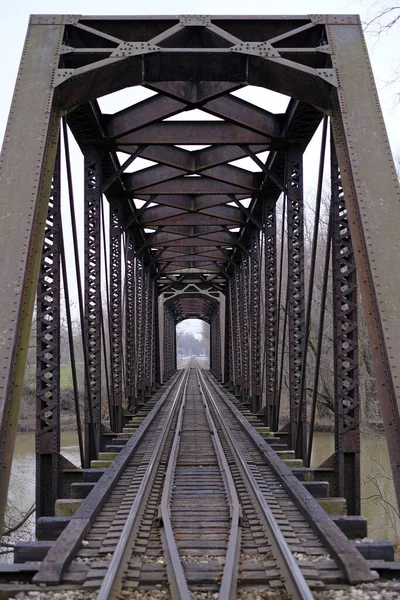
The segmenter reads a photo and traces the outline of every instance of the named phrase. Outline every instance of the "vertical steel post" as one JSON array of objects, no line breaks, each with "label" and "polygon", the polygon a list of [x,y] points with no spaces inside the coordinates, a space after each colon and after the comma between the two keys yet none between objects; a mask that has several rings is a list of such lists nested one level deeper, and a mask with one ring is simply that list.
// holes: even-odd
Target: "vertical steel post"
[{"label": "vertical steel post", "polygon": [[261,409],[261,402],[261,359],[260,355],[261,345],[261,324],[260,320],[261,312],[261,280],[260,282],[261,273],[260,233],[258,229],[251,235],[250,274],[249,298],[250,320],[250,324],[251,335],[250,333],[251,361],[249,367],[251,389],[250,390],[252,409],[255,414]]},{"label": "vertical steel post", "polygon": [[84,240],[85,321],[85,336],[88,347],[89,379],[91,406],[88,405],[88,393],[85,394],[85,452],[86,460],[89,461],[97,457],[101,440],[101,317],[102,313],[101,298],[100,214],[100,163],[98,151],[95,147],[90,146],[85,149],[84,158],[84,227],[85,231]]},{"label": "vertical steel post", "polygon": [[164,348],[164,381],[171,377],[176,368],[176,342],[175,340],[176,334],[175,320],[172,309],[169,305],[164,305],[164,338],[163,342]]},{"label": "vertical steel post", "polygon": [[219,305],[213,308],[210,323],[210,327],[211,355],[212,359],[211,366],[211,371],[216,378],[220,379],[222,374],[221,371],[221,339]]},{"label": "vertical steel post", "polygon": [[109,234],[110,252],[110,327],[110,379],[112,387],[111,400],[112,403],[111,428],[114,432],[121,432],[123,424],[122,407],[123,384],[122,365],[122,297],[121,290],[122,280],[121,269],[122,227],[121,203],[119,199],[110,198],[109,207],[110,230]]},{"label": "vertical steel post", "polygon": [[[300,450],[300,457],[305,456],[306,448],[306,418],[307,408],[305,402],[299,415],[299,410],[302,363],[304,352],[305,324],[304,258],[303,169],[302,155],[296,147],[290,147],[287,153],[286,173],[287,189],[288,243],[288,314],[289,336],[289,386],[290,408],[290,440],[292,449],[296,439],[296,429],[298,433],[298,442],[297,446]],[[297,419],[300,419],[300,427],[297,429]],[[303,386],[307,383],[304,377]]]},{"label": "vertical steel post", "polygon": [[[58,64],[58,55],[64,28],[63,24],[35,25],[31,17],[24,47],[0,159],[0,196],[2,209],[0,223],[0,278],[2,298],[0,305],[0,472],[1,476],[0,495],[0,535],[3,527],[9,480],[17,426],[35,297],[36,293],[47,211],[58,141],[59,119],[59,108],[53,101],[54,92],[50,84]],[[37,60],[39,47],[41,60]]]},{"label": "vertical steel post", "polygon": [[143,332],[144,336],[143,340],[144,350],[144,400],[151,392],[151,386],[150,382],[151,376],[151,352],[152,338],[151,334],[152,304],[151,283],[150,270],[148,264],[144,269],[144,279],[143,284],[145,304],[144,307],[144,313]]},{"label": "vertical steel post", "polygon": [[153,343],[152,366],[152,386],[154,391],[156,390],[160,381],[160,375],[159,352],[159,338],[158,331],[159,333],[158,320],[158,304],[157,283],[153,279],[152,291],[153,289],[153,322],[152,335]]},{"label": "vertical steel post", "polygon": [[335,426],[335,472],[337,489],[335,491],[338,495],[346,498],[348,514],[353,515],[360,514],[361,509],[360,488],[360,430],[359,425],[360,413],[358,359],[357,281],[356,266],[348,220],[348,216],[334,144],[331,143],[331,175],[333,222],[332,253],[334,360]]},{"label": "vertical steel post", "polygon": [[240,324],[242,333],[241,337],[243,346],[242,355],[242,399],[247,403],[249,402],[250,380],[250,372],[249,368],[250,364],[250,351],[251,353],[249,320],[250,304],[250,281],[249,272],[250,268],[248,255],[244,255],[241,262],[240,275],[240,303],[242,311]]},{"label": "vertical steel post", "polygon": [[142,404],[144,400],[144,380],[145,376],[144,372],[145,354],[145,338],[144,334],[145,312],[146,301],[145,297],[144,274],[143,256],[137,257],[136,268],[136,326],[137,330],[136,334],[137,362],[137,403]]},{"label": "vertical steel post", "polygon": [[136,379],[135,375],[136,367],[136,318],[135,311],[136,304],[135,267],[135,261],[132,236],[129,232],[126,237],[126,245],[125,286],[125,365],[126,390],[128,410],[134,412],[136,407]]},{"label": "vertical steel post", "polygon": [[227,284],[226,301],[226,334],[225,338],[226,342],[226,380],[228,386],[234,386],[235,377],[234,364],[234,358],[233,354],[234,350],[233,337],[233,317],[232,310],[233,278],[230,277]]},{"label": "vertical steel post", "polygon": [[232,314],[234,319],[234,342],[235,352],[234,356],[235,360],[235,393],[237,394],[241,393],[243,377],[243,353],[241,324],[242,316],[242,305],[239,300],[240,294],[240,273],[239,268],[236,268],[233,275],[234,280],[233,287],[234,289]]},{"label": "vertical steel post", "polygon": [[392,470],[398,505],[400,508],[400,387],[398,383],[400,324],[398,304],[400,285],[400,271],[391,267],[391,258],[399,253],[398,225],[400,209],[400,187],[381,110],[360,20],[355,16],[349,24],[338,23],[333,15],[326,15],[326,29],[329,43],[332,50],[332,60],[338,76],[339,86],[332,96],[332,117],[333,131],[343,187],[346,199],[346,206],[359,278],[359,284],[373,356],[379,401]]},{"label": "vertical steel post", "polygon": [[232,328],[232,277],[228,281],[225,299],[225,362],[224,366],[225,374],[225,382],[228,387],[234,386],[234,368]]},{"label": "vertical steel post", "polygon": [[265,421],[267,426],[271,427],[277,418],[277,379],[276,375],[278,343],[277,337],[278,333],[277,278],[276,222],[276,211],[275,206],[265,206],[264,231],[265,283],[265,344],[266,348],[265,355],[266,405]]},{"label": "vertical steel post", "polygon": [[55,502],[59,496],[61,482],[60,431],[60,284],[61,216],[60,193],[60,147],[58,146],[50,195],[37,292],[36,353],[37,357],[36,372],[36,518],[54,515]]}]

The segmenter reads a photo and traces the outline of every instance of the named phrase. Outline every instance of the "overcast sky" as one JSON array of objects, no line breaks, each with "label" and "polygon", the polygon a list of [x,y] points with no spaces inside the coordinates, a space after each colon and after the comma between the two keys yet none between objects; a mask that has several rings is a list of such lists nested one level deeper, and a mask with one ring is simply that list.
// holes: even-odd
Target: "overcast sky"
[{"label": "overcast sky", "polygon": [[[27,26],[29,15],[37,13],[55,13],[120,15],[139,14],[151,15],[178,14],[255,14],[260,15],[277,14],[350,13],[359,13],[364,21],[373,17],[380,8],[395,3],[388,0],[377,1],[367,0],[305,0],[301,3],[297,0],[282,0],[278,1],[260,0],[213,0],[193,1],[181,0],[147,0],[143,3],[121,0],[112,3],[102,0],[11,0],[2,11],[0,45],[1,66],[0,75],[1,90],[0,99],[0,140],[2,140],[6,123]],[[383,34],[378,38],[371,34],[367,34],[367,41],[393,153],[400,160],[399,94],[400,90],[400,77],[397,83],[390,84],[394,77],[397,69],[400,75],[400,46],[398,42],[400,27],[395,31]],[[317,139],[314,146],[318,146]]]},{"label": "overcast sky", "polygon": [[[261,0],[228,0],[193,0],[189,2],[185,0],[147,0],[143,3],[121,0],[112,3],[102,0],[11,0],[2,11],[0,45],[0,53],[2,65],[0,73],[1,90],[0,101],[0,140],[3,136],[28,21],[29,14],[45,13],[100,14],[110,15],[129,14],[167,14],[284,14],[333,13],[360,13],[364,21],[373,16],[380,6],[390,5],[392,0],[303,0],[300,4],[299,0]],[[400,151],[400,131],[398,126],[399,106],[395,99],[395,90],[393,86],[387,85],[399,64],[400,53],[398,41],[400,27],[395,31],[385,34],[379,40],[371,35],[367,39],[374,71],[380,93],[384,113],[393,151],[397,155]]]}]

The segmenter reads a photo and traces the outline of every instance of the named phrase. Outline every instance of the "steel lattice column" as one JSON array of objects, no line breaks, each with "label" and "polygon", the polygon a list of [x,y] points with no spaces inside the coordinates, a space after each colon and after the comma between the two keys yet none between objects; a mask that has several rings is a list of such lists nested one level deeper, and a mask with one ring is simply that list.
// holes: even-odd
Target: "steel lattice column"
[{"label": "steel lattice column", "polygon": [[296,437],[297,421],[300,420],[299,435],[300,439],[296,446],[300,449],[300,457],[304,456],[306,451],[306,403],[305,401],[300,415],[298,413],[300,394],[302,363],[304,352],[305,324],[304,258],[304,237],[303,166],[302,155],[294,148],[290,148],[287,154],[286,174],[288,209],[288,290],[289,360],[290,432],[292,449],[295,447]]},{"label": "steel lattice column", "polygon": [[265,287],[265,359],[266,403],[266,425],[271,426],[276,421],[277,403],[277,379],[276,375],[278,342],[277,334],[278,318],[277,295],[277,265],[276,242],[276,213],[275,206],[271,207],[265,207],[264,234],[264,251],[265,263],[264,267],[265,279],[264,283]]},{"label": "steel lattice column", "polygon": [[48,208],[37,292],[37,339],[36,420],[36,518],[54,515],[55,502],[59,496],[61,463],[60,450],[60,254],[61,232],[60,181],[60,152],[58,147]]},{"label": "steel lattice column", "polygon": [[175,356],[175,319],[171,307],[164,305],[164,337],[163,341],[164,349],[164,383],[174,373],[176,360]]},{"label": "steel lattice column", "polygon": [[121,223],[122,213],[120,200],[111,198],[109,212],[110,226],[110,315],[111,319],[110,346],[111,353],[110,362],[110,378],[112,386],[111,400],[112,404],[112,414],[110,415],[111,429],[115,432],[121,432],[123,424],[122,408],[123,386],[122,363],[122,313],[121,290],[121,234],[122,236]]},{"label": "steel lattice column", "polygon": [[156,282],[153,279],[153,330],[152,334],[153,344],[152,367],[152,381],[153,389],[156,390],[160,381],[160,375],[159,352],[159,337],[158,333],[159,329],[158,322],[158,299]]},{"label": "steel lattice column", "polygon": [[260,354],[260,333],[261,325],[260,321],[261,307],[261,299],[260,295],[261,289],[261,284],[260,280],[261,272],[260,235],[258,230],[253,233],[251,240],[251,254],[250,258],[251,280],[249,292],[250,302],[249,301],[251,336],[250,337],[250,346],[251,350],[250,355],[251,359],[250,366],[250,392],[253,412],[257,412],[261,409],[260,402],[261,387],[260,374],[261,359]]},{"label": "steel lattice column", "polygon": [[210,320],[210,342],[211,346],[210,351],[210,369],[214,376],[219,379],[221,378],[221,338],[220,321],[219,306],[213,308]]},{"label": "steel lattice column", "polygon": [[231,304],[232,288],[232,279],[230,278],[228,282],[225,298],[225,349],[224,376],[226,385],[229,387],[234,385],[234,370],[233,351],[232,328],[232,308]]},{"label": "steel lattice column", "polygon": [[226,304],[227,308],[226,313],[226,334],[225,338],[226,342],[226,378],[228,386],[234,386],[235,380],[234,360],[233,351],[234,346],[233,341],[233,316],[232,312],[233,278],[231,277],[228,282],[226,300]]},{"label": "steel lattice column", "polygon": [[334,382],[335,404],[335,473],[337,486],[336,493],[346,498],[348,514],[355,515],[360,514],[361,509],[360,488],[360,431],[359,426],[360,412],[359,389],[358,354],[357,285],[357,278],[355,260],[349,227],[347,211],[334,144],[331,144],[331,173],[333,222],[332,257],[334,347]]},{"label": "steel lattice column", "polygon": [[89,147],[85,150],[84,159],[84,196],[85,200],[84,219],[85,238],[84,243],[85,269],[85,331],[88,355],[89,381],[90,390],[85,393],[85,456],[87,461],[95,459],[100,448],[101,432],[101,317],[102,313],[101,298],[100,215],[100,164],[98,150],[93,147]]},{"label": "steel lattice column", "polygon": [[250,372],[249,368],[250,364],[250,333],[249,320],[250,276],[250,272],[249,258],[246,254],[242,259],[240,271],[240,284],[239,303],[241,310],[241,317],[240,321],[242,348],[242,397],[245,402],[249,402],[250,380]]},{"label": "steel lattice column", "polygon": [[237,394],[241,392],[242,380],[243,380],[242,365],[242,353],[243,349],[241,335],[241,327],[240,325],[242,317],[241,310],[241,305],[239,301],[240,275],[239,269],[236,268],[233,276],[234,280],[233,285],[234,292],[233,297],[232,313],[234,321],[233,322],[234,346],[235,350],[234,354],[235,366],[235,393]]},{"label": "steel lattice column", "polygon": [[143,314],[145,305],[144,290],[144,270],[142,257],[136,259],[136,343],[137,366],[136,370],[137,376],[137,401],[140,405],[143,401],[144,389],[144,316]]},{"label": "steel lattice column", "polygon": [[128,406],[128,410],[135,411],[136,405],[136,343],[136,298],[135,261],[133,242],[131,234],[127,234],[126,239],[126,260],[125,283],[125,293],[126,297],[125,302],[125,363],[126,391]]},{"label": "steel lattice column", "polygon": [[149,265],[144,270],[145,309],[144,334],[144,382],[144,398],[151,394],[152,354],[152,350],[153,338],[152,334],[153,330],[152,326],[153,310],[153,299],[151,275]]}]

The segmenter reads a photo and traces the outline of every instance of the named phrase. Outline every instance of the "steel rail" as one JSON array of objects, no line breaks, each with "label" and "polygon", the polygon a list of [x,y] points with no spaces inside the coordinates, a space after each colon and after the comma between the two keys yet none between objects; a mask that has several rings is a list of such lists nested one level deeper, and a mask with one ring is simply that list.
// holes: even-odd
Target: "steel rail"
[{"label": "steel rail", "polygon": [[206,413],[208,423],[213,436],[214,444],[218,460],[230,501],[230,517],[231,521],[225,562],[218,599],[221,600],[235,600],[239,567],[241,536],[241,527],[240,523],[241,515],[241,505],[236,491],[236,487],[226,458],[214,420],[207,404],[206,398],[199,375],[201,369],[197,366],[197,376],[203,403]]},{"label": "steel rail", "polygon": [[360,583],[373,581],[376,577],[369,567],[367,561],[351,543],[351,542],[326,513],[315,498],[307,491],[288,466],[283,463],[276,453],[233,404],[214,381],[208,375],[208,380],[224,404],[241,425],[245,434],[262,454],[266,463],[274,473],[298,509],[326,549],[333,557],[342,569],[350,584],[354,585]]},{"label": "steel rail", "polygon": [[71,518],[68,524],[49,551],[39,567],[38,573],[34,576],[34,581],[39,583],[54,584],[60,583],[64,572],[76,555],[82,542],[104,506],[109,499],[119,479],[131,460],[134,454],[148,433],[158,414],[163,409],[168,397],[176,387],[183,374],[175,373],[166,387],[156,404],[145,418],[109,467],[105,471],[94,487]]},{"label": "steel rail", "polygon": [[200,375],[203,383],[203,387],[207,392],[208,397],[218,418],[219,422],[234,456],[243,478],[247,482],[247,486],[255,504],[258,505],[258,512],[263,521],[267,531],[272,553],[277,561],[283,577],[285,587],[289,595],[298,600],[312,600],[313,596],[307,583],[285,539],[273,514],[245,460],[239,447],[226,424],[222,414],[202,373]]},{"label": "steel rail", "polygon": [[185,383],[184,398],[180,408],[175,434],[166,473],[162,496],[159,511],[162,523],[161,534],[167,569],[167,574],[171,593],[171,597],[175,600],[191,600],[191,594],[189,589],[173,531],[170,513],[170,504],[176,466],[180,443],[188,378]]},{"label": "steel rail", "polygon": [[115,597],[119,594],[125,569],[132,550],[132,544],[139,525],[139,519],[150,491],[156,472],[160,456],[165,446],[166,439],[169,432],[171,423],[181,396],[182,388],[188,377],[189,368],[186,368],[185,372],[180,382],[172,403],[169,413],[157,442],[134,501],[131,508],[106,574],[98,594],[97,600],[108,600]]}]

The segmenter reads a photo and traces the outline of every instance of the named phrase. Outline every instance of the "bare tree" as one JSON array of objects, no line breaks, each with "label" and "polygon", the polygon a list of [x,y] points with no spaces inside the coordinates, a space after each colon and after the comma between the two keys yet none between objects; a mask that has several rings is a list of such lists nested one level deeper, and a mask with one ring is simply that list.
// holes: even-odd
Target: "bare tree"
[{"label": "bare tree", "polygon": [[395,4],[392,2],[380,2],[374,5],[374,10],[378,9],[375,15],[364,23],[367,31],[374,35],[379,36],[384,33],[386,33],[394,27],[400,24],[400,4]]},{"label": "bare tree", "polygon": [[[383,36],[387,35],[392,31],[400,26],[400,4],[387,0],[382,0],[379,2],[374,4],[372,10],[374,11],[374,15],[370,18],[364,21],[364,27],[366,32],[370,37],[374,37],[378,40],[381,40]],[[387,85],[396,84],[396,93],[397,99],[400,99],[400,91],[397,89],[400,82],[400,58],[397,58],[395,65],[387,82]]]}]

